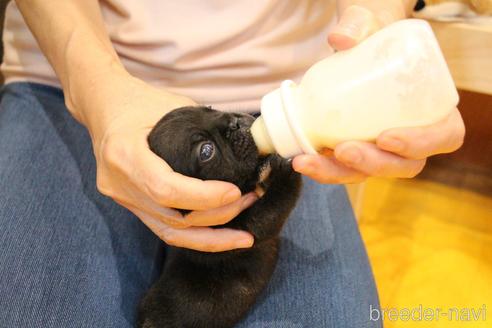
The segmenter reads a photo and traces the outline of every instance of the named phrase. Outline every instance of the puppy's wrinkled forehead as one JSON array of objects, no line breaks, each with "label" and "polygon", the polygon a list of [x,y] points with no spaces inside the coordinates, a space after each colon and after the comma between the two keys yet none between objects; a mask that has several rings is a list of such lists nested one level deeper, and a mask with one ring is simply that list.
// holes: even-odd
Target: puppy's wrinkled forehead
[{"label": "puppy's wrinkled forehead", "polygon": [[236,113],[226,113],[203,107],[184,107],[175,110],[164,116],[157,124],[149,135],[149,144],[152,151],[161,157],[176,171],[182,174],[202,179],[213,179],[222,180],[245,186],[252,180],[256,179],[256,173],[259,159],[258,151],[250,133],[249,129],[254,120],[251,115]]},{"label": "puppy's wrinkled forehead", "polygon": [[186,156],[194,142],[194,138],[210,138],[213,131],[220,130],[220,122],[225,120],[221,118],[223,113],[217,112],[205,107],[182,107],[174,110],[165,115],[155,126],[149,137],[150,146],[158,149],[153,149],[156,153],[167,161],[173,161],[173,156]]},{"label": "puppy's wrinkled forehead", "polygon": [[232,114],[213,110],[207,107],[183,107],[168,113],[156,126],[162,139],[170,141],[167,146],[174,148],[169,150],[179,151],[182,155],[186,153],[187,147],[191,146],[195,141],[208,138],[216,141],[226,134],[230,126],[231,118]]},{"label": "puppy's wrinkled forehead", "polygon": [[224,127],[227,125],[226,120],[227,113],[216,111],[206,107],[183,107],[169,113],[164,117],[163,124],[183,128],[182,131],[186,128],[203,129],[207,130],[216,127],[220,127],[221,123]]}]

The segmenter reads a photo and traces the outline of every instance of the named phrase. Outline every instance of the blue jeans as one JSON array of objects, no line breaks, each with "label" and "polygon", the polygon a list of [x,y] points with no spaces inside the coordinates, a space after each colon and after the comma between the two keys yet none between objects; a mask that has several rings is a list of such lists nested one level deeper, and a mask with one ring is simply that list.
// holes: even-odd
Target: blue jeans
[{"label": "blue jeans", "polygon": [[[138,302],[160,273],[166,252],[166,246],[132,214],[98,192],[95,186],[96,168],[88,132],[67,113],[61,90],[33,83],[13,83],[2,88],[0,107],[0,327],[133,327],[135,322],[135,310]],[[377,293],[366,253],[344,190],[341,186],[319,185],[305,178],[303,195],[283,231],[281,251],[278,266],[268,287],[239,327],[318,327],[351,328],[380,327],[382,323],[370,321],[370,308],[379,308]]]}]

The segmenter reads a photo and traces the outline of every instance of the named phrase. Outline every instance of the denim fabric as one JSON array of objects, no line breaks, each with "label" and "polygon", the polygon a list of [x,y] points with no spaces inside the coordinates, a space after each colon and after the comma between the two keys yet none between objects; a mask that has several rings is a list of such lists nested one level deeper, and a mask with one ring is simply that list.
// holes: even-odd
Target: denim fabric
[{"label": "denim fabric", "polygon": [[[32,83],[15,83],[4,86],[1,93],[0,112],[0,327],[133,327],[135,320],[135,310],[139,300],[159,274],[165,257],[165,246],[131,213],[97,192],[95,185],[95,162],[89,137],[85,129],[72,118],[64,106],[63,94],[59,89]],[[303,196],[282,233],[282,245],[279,263],[271,282],[248,316],[238,327],[319,327],[350,328],[381,327],[380,323],[369,321],[369,309],[379,307],[375,285],[365,250],[343,188],[339,186],[323,186],[305,179]]]}]

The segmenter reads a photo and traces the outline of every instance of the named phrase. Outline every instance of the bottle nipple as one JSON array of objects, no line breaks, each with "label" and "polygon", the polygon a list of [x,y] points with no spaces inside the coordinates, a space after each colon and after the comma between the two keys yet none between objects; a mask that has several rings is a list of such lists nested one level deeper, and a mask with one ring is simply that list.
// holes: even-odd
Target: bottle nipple
[{"label": "bottle nipple", "polygon": [[261,156],[264,155],[275,153],[275,149],[269,134],[266,128],[265,123],[262,116],[259,116],[253,123],[250,130],[255,143]]}]

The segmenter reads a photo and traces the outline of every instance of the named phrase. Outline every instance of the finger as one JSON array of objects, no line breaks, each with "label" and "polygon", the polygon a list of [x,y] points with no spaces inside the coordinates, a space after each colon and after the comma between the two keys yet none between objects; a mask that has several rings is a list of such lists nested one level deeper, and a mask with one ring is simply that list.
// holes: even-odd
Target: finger
[{"label": "finger", "polygon": [[328,41],[332,47],[338,50],[345,50],[351,48],[379,29],[380,25],[374,13],[370,10],[362,6],[356,5],[351,5],[346,8],[341,10],[341,16],[337,24],[330,32],[328,36]]},{"label": "finger", "polygon": [[147,194],[153,201],[160,205],[165,207],[196,210],[206,210],[216,208],[233,202],[237,200],[241,197],[241,193],[238,187],[230,183],[219,181],[205,181],[198,179],[185,176],[175,172],[159,157],[153,153],[148,148],[144,148],[140,153],[136,163],[135,180],[139,182],[139,186],[143,192]]},{"label": "finger", "polygon": [[194,226],[211,226],[225,224],[233,219],[244,210],[252,205],[258,198],[255,193],[250,193],[240,198],[237,202],[235,202],[222,207],[210,210],[204,211],[194,211],[187,215],[186,214],[185,220],[189,225]]},{"label": "finger", "polygon": [[395,153],[407,158],[416,159],[422,159],[440,153],[448,153],[456,150],[463,144],[465,133],[465,127],[459,110],[456,108],[453,112],[440,122],[424,127],[402,128],[396,128],[383,132],[377,139],[376,143],[378,147],[384,150]]},{"label": "finger", "polygon": [[184,229],[175,229],[149,216],[145,216],[139,217],[149,229],[151,229],[157,236],[168,244],[173,246],[187,248],[207,252],[218,252],[231,250],[239,248],[248,248],[252,246],[254,242],[253,236],[247,232],[238,230],[223,228],[225,229],[217,229],[201,227],[192,227]]},{"label": "finger", "polygon": [[410,178],[415,176],[422,171],[425,164],[425,160],[415,160],[407,159],[389,152],[383,151],[373,144],[363,142],[349,141],[338,145],[335,149],[335,157],[344,164],[369,176],[386,177],[393,177]]},{"label": "finger", "polygon": [[357,183],[365,180],[366,176],[362,173],[346,166],[339,162],[333,157],[318,155],[300,155],[295,157],[292,163],[294,170],[315,180],[321,183],[333,183],[337,184],[344,183]]},{"label": "finger", "polygon": [[408,16],[412,11],[413,7],[411,1],[403,1],[399,0],[387,1],[361,0],[338,0],[337,5],[338,13],[340,18],[338,23],[330,33],[328,37],[329,42],[336,50],[344,50],[352,47],[383,27]]},{"label": "finger", "polygon": [[135,207],[129,203],[120,200],[116,200],[117,203],[123,206],[129,210],[138,217],[141,218],[145,216],[150,216],[173,228],[181,229],[186,228],[191,226],[184,218],[179,212],[172,209],[166,208],[154,208],[150,206],[146,206],[145,209]]}]

